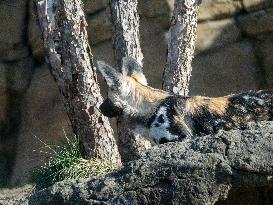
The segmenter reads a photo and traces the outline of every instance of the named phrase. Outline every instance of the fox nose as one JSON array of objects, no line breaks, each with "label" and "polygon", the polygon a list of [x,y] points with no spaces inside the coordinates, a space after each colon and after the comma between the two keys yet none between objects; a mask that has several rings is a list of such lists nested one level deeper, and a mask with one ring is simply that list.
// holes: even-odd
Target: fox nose
[{"label": "fox nose", "polygon": [[116,117],[122,114],[122,110],[123,109],[119,108],[112,103],[110,99],[107,98],[100,106],[99,108],[102,114],[108,117],[113,118],[111,117]]},{"label": "fox nose", "polygon": [[159,144],[163,144],[169,142],[166,138],[162,138],[159,140]]}]

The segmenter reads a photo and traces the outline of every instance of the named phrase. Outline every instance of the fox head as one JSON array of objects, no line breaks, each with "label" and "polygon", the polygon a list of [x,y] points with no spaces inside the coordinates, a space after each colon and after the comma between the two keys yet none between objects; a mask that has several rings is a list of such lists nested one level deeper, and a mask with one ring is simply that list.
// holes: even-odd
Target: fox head
[{"label": "fox head", "polygon": [[[142,68],[133,58],[123,58],[121,72],[119,72],[110,66],[103,62],[98,62],[98,68],[105,79],[109,87],[108,98],[104,103],[106,108],[114,112],[107,115],[112,116],[120,114],[127,115],[135,124],[148,130],[150,137],[157,143],[161,143],[173,141],[180,141],[188,139],[196,135],[202,135],[214,133],[220,129],[230,129],[236,127],[244,126],[250,120],[272,119],[271,113],[272,103],[269,99],[272,98],[272,93],[268,92],[265,93],[261,92],[254,93],[250,92],[246,94],[223,96],[225,97],[212,98],[201,96],[186,96],[174,95],[159,89],[155,89],[147,85],[147,81],[143,73]],[[108,114],[102,110],[102,114]]]},{"label": "fox head", "polygon": [[[115,117],[118,115],[125,115],[137,125],[148,130],[150,138],[153,138],[156,143],[161,143],[178,140],[178,138],[192,135],[185,123],[181,113],[174,108],[183,103],[185,98],[175,96],[163,90],[153,88],[147,85],[147,81],[143,73],[142,67],[133,58],[127,57],[123,58],[121,72],[118,71],[109,65],[101,61],[98,62],[98,69],[106,81],[109,88],[108,91],[108,97],[99,108],[103,114],[109,117]],[[180,100],[178,104],[178,99]]]},{"label": "fox head", "polygon": [[147,85],[147,81],[143,73],[142,66],[134,59],[130,57],[124,57],[122,60],[122,64],[121,73],[114,68],[102,61],[98,61],[98,69],[104,78],[109,88],[108,91],[108,99],[104,101],[100,108],[103,114],[109,117],[114,117],[122,113],[131,117],[144,118],[153,112],[156,106],[160,101],[168,96],[168,93],[164,91],[152,88]]}]

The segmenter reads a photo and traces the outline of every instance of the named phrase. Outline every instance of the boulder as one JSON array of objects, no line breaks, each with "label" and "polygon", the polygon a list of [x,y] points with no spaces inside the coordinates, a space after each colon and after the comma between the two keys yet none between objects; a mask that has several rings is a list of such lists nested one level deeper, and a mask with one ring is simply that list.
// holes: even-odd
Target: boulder
[{"label": "boulder", "polygon": [[252,12],[253,11],[267,8],[273,6],[273,1],[271,0],[242,0],[243,5],[244,9],[248,12]]},{"label": "boulder", "polygon": [[273,31],[273,8],[265,10],[262,10],[245,15],[239,16],[238,19],[238,25],[239,27],[245,35],[252,36],[252,37],[264,33]]},{"label": "boulder", "polygon": [[3,60],[10,61],[14,60],[18,60],[25,57],[29,55],[28,47],[26,42],[24,42],[27,29],[27,22],[28,0],[11,0],[7,1],[0,1],[0,9],[1,7],[0,17],[1,21],[0,22],[0,59]]},{"label": "boulder", "polygon": [[25,58],[21,60],[13,62],[5,63],[0,63],[0,76],[1,74],[0,81],[0,87],[4,89],[0,92],[0,93],[4,94],[8,94],[3,90],[11,90],[17,92],[24,92],[27,88],[31,79],[32,75],[33,67],[33,59],[31,58]]},{"label": "boulder", "polygon": [[1,66],[3,66],[6,71],[6,85],[8,90],[10,91],[14,91],[20,93],[24,93],[25,91],[28,87],[32,77],[34,66],[34,61],[31,57],[27,57],[20,60],[21,61],[16,61],[7,63],[0,65]]},{"label": "boulder", "polygon": [[196,52],[198,53],[202,51],[208,50],[212,48],[218,48],[226,46],[238,41],[242,38],[241,35],[240,29],[238,28],[234,19],[223,19],[225,20],[209,21],[204,22],[198,24],[197,31]]},{"label": "boulder", "polygon": [[[269,205],[273,203],[272,189],[273,183],[272,177],[273,171],[272,162],[273,164],[273,122],[261,122],[259,123],[250,123],[246,130],[221,131],[217,134],[194,139],[185,142],[175,143],[169,143],[155,147],[144,153],[140,159],[126,164],[115,172],[100,177],[87,179],[61,182],[57,183],[53,186],[35,193],[22,203],[31,205],[48,204],[152,204],[241,204],[242,201],[247,201],[249,205],[256,201],[264,205]],[[255,194],[267,189],[262,195]],[[248,192],[248,195],[238,195],[243,192]],[[234,201],[224,200],[231,197]],[[252,196],[261,196],[258,199]]]},{"label": "boulder", "polygon": [[4,121],[5,121],[7,113],[6,107],[7,105],[7,97],[4,92],[3,94],[1,89],[0,97],[0,130],[2,130],[1,127],[5,125]]},{"label": "boulder", "polygon": [[110,8],[99,11],[98,13],[97,13],[90,15],[87,16],[87,21],[88,25],[87,30],[90,42],[93,45],[100,43],[107,40],[111,39],[112,35],[112,27],[110,13]]},{"label": "boulder", "polygon": [[190,84],[190,95],[197,95],[220,96],[226,95],[232,93],[236,93],[249,90],[258,88],[259,82],[256,76],[257,69],[256,63],[256,59],[253,47],[250,41],[242,41],[223,48],[217,49],[211,52],[206,53],[202,53],[196,56],[193,61],[193,65],[192,78]]},{"label": "boulder", "polygon": [[[28,202],[27,202],[26,198],[33,193],[34,189],[35,188],[31,185],[26,185],[24,186],[19,188],[9,189],[1,189],[0,196],[0,204],[11,205],[27,205]],[[7,202],[8,200],[8,204]]]},{"label": "boulder", "polygon": [[[111,65],[114,65],[114,56],[112,42],[110,41],[105,41],[96,45],[92,46],[92,51],[94,58],[94,60],[95,62],[100,61],[104,61]],[[97,72],[97,74],[101,91],[103,96],[106,97],[107,97],[108,88],[104,79],[101,75],[100,72]]]},{"label": "boulder", "polygon": [[70,122],[64,109],[63,102],[58,90],[57,86],[50,73],[47,65],[43,65],[35,69],[30,85],[22,99],[20,105],[21,113],[17,143],[18,144],[15,163],[11,180],[11,184],[16,185],[28,181],[31,175],[31,171],[37,166],[44,162],[44,160],[48,158],[50,150],[45,149],[45,144],[42,143],[55,144],[61,140],[64,135],[63,130],[65,130],[69,136],[71,133]]},{"label": "boulder", "polygon": [[273,84],[273,60],[272,56],[273,50],[273,43],[272,45],[273,39],[273,32],[266,34],[258,37],[255,44],[256,46],[259,58],[259,60],[261,68],[263,68],[261,74],[264,81],[264,86],[265,84],[266,88],[271,88],[272,90]]},{"label": "boulder", "polygon": [[171,18],[173,14],[174,2],[174,0],[149,0],[151,1],[144,0],[140,0],[138,6],[138,10],[140,17],[143,17],[155,20],[157,23],[161,24],[162,27],[166,29],[169,29]]},{"label": "boulder", "polygon": [[91,14],[99,11],[105,9],[108,5],[108,0],[83,0],[83,3],[84,7],[83,7],[86,14]]},{"label": "boulder", "polygon": [[30,48],[32,52],[32,55],[35,60],[40,63],[43,63],[45,58],[46,52],[44,46],[43,40],[42,38],[42,34],[40,30],[38,20],[36,19],[36,15],[34,9],[33,1],[30,1],[29,11],[28,28],[28,43]]},{"label": "boulder", "polygon": [[164,15],[165,16],[171,16],[172,14],[174,2],[174,0],[152,0],[148,1],[144,0],[140,0],[139,3],[139,11],[140,15],[142,15],[146,17],[151,18]]},{"label": "boulder", "polygon": [[167,52],[167,32],[162,27],[160,23],[155,20],[147,18],[142,18],[140,24],[141,48],[144,56],[143,63],[144,61],[143,67],[144,73],[147,78],[149,85],[156,88],[162,88],[162,80],[164,67],[166,62]]},{"label": "boulder", "polygon": [[242,9],[242,5],[240,1],[241,0],[202,0],[198,16],[198,19],[201,21],[215,19],[221,19],[234,16],[235,14],[239,13]]},{"label": "boulder", "polygon": [[[145,1],[143,0],[139,2],[139,13],[141,20],[147,21],[146,19],[155,23],[166,29],[169,27],[172,13],[173,5],[173,0],[159,0]],[[88,33],[91,44],[94,45],[111,39],[112,35],[112,29],[110,9],[108,5],[108,8],[99,10],[93,14],[87,14],[87,21],[89,26],[87,28]],[[140,30],[147,28],[140,27]],[[150,28],[150,32],[155,32]]]},{"label": "boulder", "polygon": [[[1,63],[0,66],[0,139],[4,138],[2,137],[4,129],[7,125],[6,126],[7,112],[7,107],[8,99],[7,92],[6,73],[5,64]],[[0,173],[6,173],[5,172],[7,171],[4,171],[6,166],[6,159],[0,154]],[[0,153],[4,150],[4,147],[3,143],[0,143]],[[0,185],[2,180],[3,182],[4,180],[4,176],[1,174],[0,175]]]},{"label": "boulder", "polygon": [[0,96],[5,95],[6,93],[7,84],[6,73],[7,72],[6,68],[6,64],[1,62],[0,65]]},{"label": "boulder", "polygon": [[17,135],[19,128],[21,117],[20,113],[21,110],[20,105],[21,99],[24,93],[27,89],[29,85],[32,76],[33,64],[33,59],[28,57],[19,61],[0,63],[0,89],[1,87],[0,96],[0,160],[0,186],[7,185],[9,182],[16,152],[17,140]]}]

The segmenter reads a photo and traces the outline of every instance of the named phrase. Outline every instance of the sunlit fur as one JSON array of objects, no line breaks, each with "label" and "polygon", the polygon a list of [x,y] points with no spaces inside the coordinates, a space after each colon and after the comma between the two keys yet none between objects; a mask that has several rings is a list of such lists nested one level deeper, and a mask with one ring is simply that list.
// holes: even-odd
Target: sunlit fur
[{"label": "sunlit fur", "polygon": [[126,82],[126,89],[130,89],[130,92],[125,92],[128,94],[126,95],[121,95],[121,100],[126,103],[124,103],[124,109],[127,114],[135,116],[142,116],[142,117],[153,114],[156,108],[162,100],[166,98],[169,94],[167,92],[153,88],[148,86],[144,86],[138,82],[133,78],[129,77],[127,77]]},{"label": "sunlit fur", "polygon": [[203,108],[204,107],[209,110],[209,112],[221,115],[225,113],[229,105],[229,96],[213,98],[211,98],[200,96],[194,96],[190,98],[189,98],[186,103],[185,108],[187,111],[193,114],[198,111],[199,108]]}]

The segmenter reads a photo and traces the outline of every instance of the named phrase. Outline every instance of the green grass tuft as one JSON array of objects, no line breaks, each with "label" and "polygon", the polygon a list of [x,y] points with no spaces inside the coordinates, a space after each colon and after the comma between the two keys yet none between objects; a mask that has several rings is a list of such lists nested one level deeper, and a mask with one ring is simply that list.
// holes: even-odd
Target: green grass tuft
[{"label": "green grass tuft", "polygon": [[115,165],[109,163],[105,163],[95,159],[86,160],[81,157],[80,148],[80,144],[78,138],[75,136],[70,139],[65,135],[65,141],[58,146],[44,144],[46,149],[50,149],[54,153],[49,159],[46,163],[33,172],[33,180],[36,184],[36,188],[40,189],[48,187],[59,181],[70,179],[88,178],[88,177],[101,175],[113,171],[117,168]]}]

